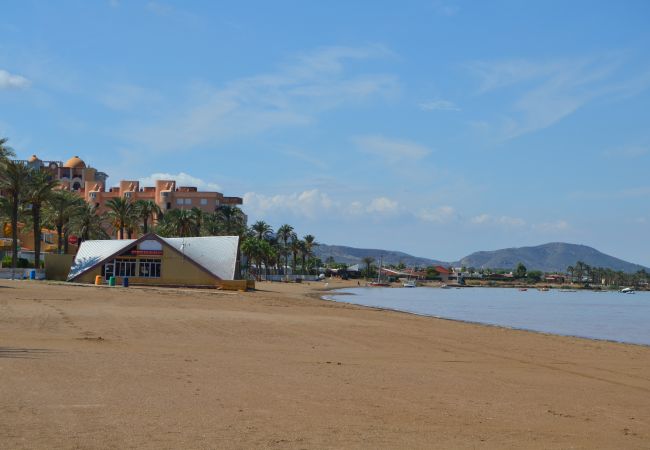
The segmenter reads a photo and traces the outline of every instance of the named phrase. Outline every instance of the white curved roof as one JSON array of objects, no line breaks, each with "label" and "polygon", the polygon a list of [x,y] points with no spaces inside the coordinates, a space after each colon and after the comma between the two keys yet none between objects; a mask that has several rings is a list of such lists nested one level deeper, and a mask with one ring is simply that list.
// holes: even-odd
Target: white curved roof
[{"label": "white curved roof", "polygon": [[237,253],[239,236],[211,236],[209,237],[167,238],[160,238],[169,245],[185,255],[201,266],[221,279],[226,280],[234,280],[237,258]]},{"label": "white curved roof", "polygon": [[137,240],[91,240],[82,242],[74,261],[67,279],[70,281],[114,255],[137,241],[142,241],[150,239],[158,239],[163,242],[220,279],[225,280],[233,280],[235,276],[239,240],[239,236],[221,236],[174,238],[165,238],[149,234]]},{"label": "white curved roof", "polygon": [[90,240],[82,242],[76,255],[67,279],[69,281],[116,253],[136,241],[131,239],[129,240]]}]

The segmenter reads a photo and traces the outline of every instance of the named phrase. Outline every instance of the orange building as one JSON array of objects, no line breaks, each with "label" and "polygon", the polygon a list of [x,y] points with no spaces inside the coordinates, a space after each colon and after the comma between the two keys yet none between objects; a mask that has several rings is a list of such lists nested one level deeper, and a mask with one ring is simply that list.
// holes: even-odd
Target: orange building
[{"label": "orange building", "polygon": [[122,180],[118,186],[106,188],[107,174],[86,165],[84,161],[77,156],[72,157],[65,163],[57,161],[42,161],[34,154],[27,162],[30,167],[48,171],[52,173],[53,177],[59,180],[63,189],[78,193],[89,203],[95,205],[100,213],[106,210],[106,202],[113,198],[121,197],[133,200],[152,200],[158,205],[163,213],[173,209],[185,209],[198,208],[205,212],[213,212],[221,205],[241,205],[244,201],[239,197],[226,197],[222,193],[199,191],[195,186],[177,186],[175,180],[157,180],[154,186],[140,186],[140,182],[133,180]]}]

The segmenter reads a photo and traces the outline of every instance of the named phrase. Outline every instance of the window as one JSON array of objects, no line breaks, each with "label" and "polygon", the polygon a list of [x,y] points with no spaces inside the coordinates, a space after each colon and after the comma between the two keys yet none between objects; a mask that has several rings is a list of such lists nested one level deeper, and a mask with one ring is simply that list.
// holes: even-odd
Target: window
[{"label": "window", "polygon": [[115,259],[115,276],[122,277],[131,277],[135,276],[136,270],[136,261],[131,259]]},{"label": "window", "polygon": [[184,201],[185,205],[191,205],[192,203],[192,202],[191,198],[187,198],[183,200],[186,200]]},{"label": "window", "polygon": [[176,204],[179,205],[183,205],[184,201],[185,200],[181,198],[177,198],[176,200]]},{"label": "window", "polygon": [[206,205],[208,204],[208,200],[206,199],[200,199],[200,204],[202,205]]},{"label": "window", "polygon": [[139,277],[160,278],[161,263],[161,259],[139,259]]},{"label": "window", "polygon": [[130,192],[125,192],[124,194],[125,198],[131,198],[132,196],[132,192],[128,191]]}]

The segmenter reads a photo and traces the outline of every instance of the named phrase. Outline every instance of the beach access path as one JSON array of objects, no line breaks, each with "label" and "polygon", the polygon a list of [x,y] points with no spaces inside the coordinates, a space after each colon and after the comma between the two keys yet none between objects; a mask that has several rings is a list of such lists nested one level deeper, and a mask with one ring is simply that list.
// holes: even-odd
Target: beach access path
[{"label": "beach access path", "polygon": [[[320,300],[324,284],[259,283],[257,292],[237,293],[210,290],[92,287],[41,282],[0,280],[0,448],[227,448],[316,449],[339,448],[473,448],[563,448],[650,448],[650,348],[461,323]],[[341,287],[345,282],[331,282],[329,287]]]}]

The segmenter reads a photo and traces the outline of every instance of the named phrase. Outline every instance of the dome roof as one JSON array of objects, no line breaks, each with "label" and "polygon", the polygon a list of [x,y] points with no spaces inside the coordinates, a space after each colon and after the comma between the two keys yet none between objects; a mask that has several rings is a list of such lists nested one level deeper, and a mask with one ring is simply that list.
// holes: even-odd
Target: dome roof
[{"label": "dome roof", "polygon": [[41,160],[35,155],[32,155],[29,159],[29,160],[27,161],[31,163],[36,162]]},{"label": "dome roof", "polygon": [[63,167],[68,168],[86,168],[86,163],[77,156],[73,156],[75,157],[70,158],[64,165]]}]

